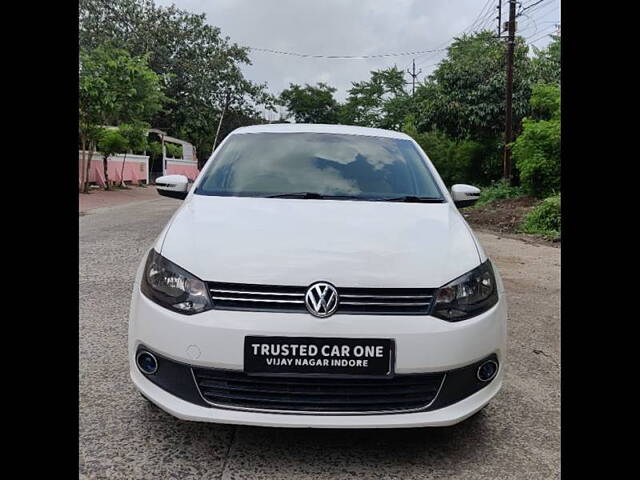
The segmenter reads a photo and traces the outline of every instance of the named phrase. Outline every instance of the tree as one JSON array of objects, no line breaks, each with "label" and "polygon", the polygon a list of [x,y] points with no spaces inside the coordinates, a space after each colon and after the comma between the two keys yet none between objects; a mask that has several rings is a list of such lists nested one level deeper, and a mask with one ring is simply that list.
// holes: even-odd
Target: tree
[{"label": "tree", "polygon": [[534,56],[532,60],[532,80],[534,83],[561,84],[561,37],[558,35],[551,35],[552,40],[545,49],[540,49],[533,47]]},{"label": "tree", "polygon": [[126,152],[128,146],[127,141],[118,130],[106,130],[98,141],[98,146],[103,156],[103,164],[105,180],[105,190],[110,190],[108,171],[108,158],[113,155],[120,153]]},{"label": "tree", "polygon": [[548,196],[560,191],[561,157],[560,87],[556,84],[535,85],[531,99],[531,104],[534,115],[530,118],[525,118],[523,122],[523,131],[514,143],[512,150],[514,159],[519,170],[523,187],[531,194],[538,197]]},{"label": "tree", "polygon": [[81,105],[79,117],[79,134],[82,159],[81,183],[83,192],[87,193],[88,188],[90,167],[94,151],[96,150],[97,143],[103,133],[103,129],[86,117]]},{"label": "tree", "polygon": [[321,82],[314,87],[306,83],[304,87],[294,84],[290,84],[289,88],[282,91],[280,95],[280,103],[287,108],[289,115],[294,117],[296,122],[301,123],[308,123],[331,124],[336,123],[338,119],[338,103],[333,96],[337,89]]},{"label": "tree", "polygon": [[168,156],[172,158],[181,158],[182,156],[182,145],[173,144],[169,143],[165,143],[165,148]]},{"label": "tree", "polygon": [[450,185],[458,183],[476,183],[482,185],[490,183],[495,176],[499,176],[501,165],[496,162],[492,162],[492,154],[491,149],[496,145],[486,144],[471,140],[460,139],[456,140],[449,137],[441,131],[435,130],[419,133],[415,123],[414,116],[410,114],[404,119],[403,132],[412,137],[422,148],[436,167],[445,184]]},{"label": "tree", "polygon": [[340,112],[340,123],[397,130],[401,128],[406,114],[410,110],[409,106],[411,97],[406,93],[405,86],[404,73],[395,66],[387,69],[372,71],[369,81],[352,82],[352,86],[348,91],[348,97]]},{"label": "tree", "polygon": [[[130,121],[147,119],[159,111],[166,100],[161,87],[159,78],[147,65],[147,57],[131,57],[127,51],[106,46],[102,46],[90,51],[80,51],[79,99],[79,132],[82,148],[93,148],[97,140],[100,127]],[[84,191],[88,190],[88,181],[89,161],[86,168]]]},{"label": "tree", "polygon": [[120,125],[118,131],[126,141],[128,150],[126,150],[125,149],[121,170],[121,186],[125,188],[124,174],[124,170],[127,154],[128,151],[132,151],[132,153],[143,151],[147,146],[147,137],[149,128],[149,124],[139,121],[135,121],[131,123],[125,123]]},{"label": "tree", "polygon": [[[424,131],[435,127],[454,138],[467,138],[483,142],[488,138],[501,137],[504,130],[505,114],[505,47],[503,41],[495,37],[495,32],[484,31],[473,35],[464,35],[454,41],[448,49],[447,56],[427,79],[427,80],[416,88],[417,122],[419,130]],[[527,56],[527,47],[523,38],[517,36],[514,57],[513,108],[514,124],[517,130],[522,118],[528,113],[530,92],[530,60]]]},{"label": "tree", "polygon": [[231,94],[228,109],[224,121],[232,110],[251,117],[257,116],[257,105],[263,105],[274,111],[274,97],[266,92],[266,84],[257,84],[246,79],[239,68],[243,64],[250,64],[247,48],[230,42],[228,37],[223,37],[219,28],[208,25],[204,14],[198,15],[174,7],[159,7],[151,0],[116,0],[108,2],[97,0],[80,0],[80,20],[79,39],[81,48],[91,49],[107,44],[126,49],[134,56],[148,55],[150,69],[161,76],[166,95],[175,101],[167,108],[158,112],[149,120],[153,127],[167,131],[194,144],[197,152],[211,152],[216,129],[224,108],[227,93]]}]

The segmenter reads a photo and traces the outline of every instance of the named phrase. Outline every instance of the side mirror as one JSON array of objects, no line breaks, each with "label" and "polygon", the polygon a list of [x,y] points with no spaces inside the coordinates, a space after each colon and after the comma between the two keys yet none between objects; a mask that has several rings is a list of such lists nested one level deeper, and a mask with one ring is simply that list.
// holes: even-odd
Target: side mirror
[{"label": "side mirror", "polygon": [[155,183],[157,190],[160,195],[183,200],[186,198],[190,187],[189,180],[185,175],[169,175],[158,177]]},{"label": "side mirror", "polygon": [[455,204],[457,208],[462,208],[470,206],[474,204],[478,201],[480,193],[480,189],[469,185],[461,184],[456,184],[451,187],[451,194]]}]

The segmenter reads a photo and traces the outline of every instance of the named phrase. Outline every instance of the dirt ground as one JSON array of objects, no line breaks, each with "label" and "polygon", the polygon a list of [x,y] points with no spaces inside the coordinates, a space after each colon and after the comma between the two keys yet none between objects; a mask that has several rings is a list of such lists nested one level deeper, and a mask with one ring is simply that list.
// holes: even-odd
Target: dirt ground
[{"label": "dirt ground", "polygon": [[151,200],[155,200],[158,196],[155,186],[140,187],[138,186],[131,186],[125,189],[116,188],[110,191],[105,191],[101,189],[92,189],[89,194],[79,193],[79,215],[82,216],[88,212],[97,208],[109,207],[142,201]]},{"label": "dirt ground", "polygon": [[560,246],[560,242],[549,239],[539,235],[535,235],[523,234],[518,231],[519,227],[527,213],[541,201],[533,197],[523,196],[493,202],[489,204],[461,210],[461,212],[467,221],[475,231],[486,232],[491,232],[495,234],[500,234],[507,238],[512,238],[521,240],[527,243],[535,243],[553,246]]}]

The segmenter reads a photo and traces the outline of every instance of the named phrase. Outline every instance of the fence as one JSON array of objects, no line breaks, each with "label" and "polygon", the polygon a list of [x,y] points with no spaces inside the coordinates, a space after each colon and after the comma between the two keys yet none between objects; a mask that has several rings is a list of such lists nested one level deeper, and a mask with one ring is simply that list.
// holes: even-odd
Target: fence
[{"label": "fence", "polygon": [[174,174],[179,174],[183,175],[187,177],[191,180],[195,180],[199,172],[196,160],[189,160],[169,158],[165,158],[165,175]]},{"label": "fence", "polygon": [[[107,169],[108,177],[111,182],[121,183],[123,176],[125,182],[135,183],[139,184],[143,182],[149,185],[149,156],[127,154],[123,172],[122,167],[124,157],[123,153],[108,157]],[[89,182],[95,183],[104,187],[105,183],[103,162],[103,158],[101,152],[93,152],[91,163],[89,170]],[[82,161],[82,150],[79,153],[79,184],[81,187],[84,176],[84,172],[83,167],[87,164]]]}]

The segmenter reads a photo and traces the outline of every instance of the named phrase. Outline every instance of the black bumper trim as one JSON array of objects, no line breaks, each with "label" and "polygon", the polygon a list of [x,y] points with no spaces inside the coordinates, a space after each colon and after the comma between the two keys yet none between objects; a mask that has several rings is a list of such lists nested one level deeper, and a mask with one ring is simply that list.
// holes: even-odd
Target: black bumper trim
[{"label": "black bumper trim", "polygon": [[[376,414],[395,414],[425,412],[431,411],[446,407],[458,402],[481,390],[493,382],[498,375],[498,371],[491,381],[483,382],[478,379],[476,374],[479,366],[487,360],[492,360],[499,364],[497,368],[501,368],[496,354],[494,353],[472,364],[456,369],[440,372],[430,372],[429,376],[435,373],[446,373],[444,381],[435,398],[426,408],[418,410],[414,409],[405,411],[399,410],[391,412],[360,412],[351,414],[357,415]],[[186,401],[203,407],[237,409],[233,404],[214,406],[204,400],[197,387],[191,365],[175,361],[161,355],[143,345],[139,345],[136,352],[136,356],[140,351],[145,350],[153,354],[159,363],[156,373],[149,375],[142,373],[148,380],[169,393]],[[291,411],[290,414],[306,415],[340,415],[340,412]],[[229,370],[214,369],[205,369],[214,372],[219,371],[230,372]],[[262,412],[270,413],[262,408],[258,410]],[[231,371],[237,374],[243,373],[238,371]],[[403,377],[401,373],[394,377]],[[203,371],[202,367],[195,367]],[[313,377],[307,377],[312,381]],[[272,413],[284,413],[280,411]],[[245,410],[251,409],[241,408]]]}]

